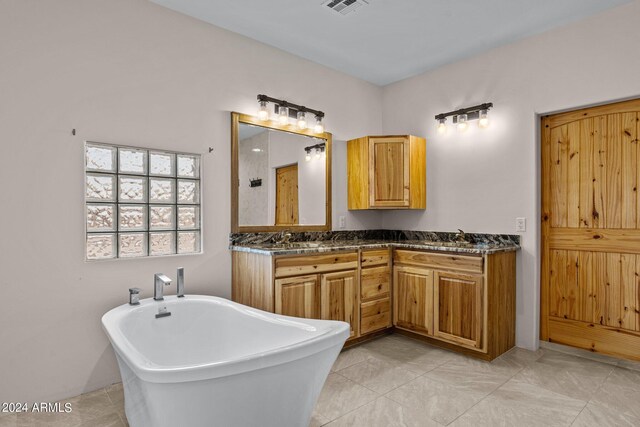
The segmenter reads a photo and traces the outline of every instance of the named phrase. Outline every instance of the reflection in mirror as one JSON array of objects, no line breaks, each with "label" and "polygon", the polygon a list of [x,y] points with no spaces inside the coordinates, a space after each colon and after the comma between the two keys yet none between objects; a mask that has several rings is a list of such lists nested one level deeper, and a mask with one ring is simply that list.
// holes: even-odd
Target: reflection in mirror
[{"label": "reflection in mirror", "polygon": [[[271,226],[322,225],[326,224],[326,159],[323,149],[325,140],[248,124],[240,122],[238,128],[238,213],[240,226]],[[315,147],[309,150],[309,157],[305,147]]]}]

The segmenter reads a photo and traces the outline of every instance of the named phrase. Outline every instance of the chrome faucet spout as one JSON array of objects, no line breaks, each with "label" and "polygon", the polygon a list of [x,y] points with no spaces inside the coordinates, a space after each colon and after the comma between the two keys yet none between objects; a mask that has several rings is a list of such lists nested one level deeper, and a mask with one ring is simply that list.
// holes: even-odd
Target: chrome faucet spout
[{"label": "chrome faucet spout", "polygon": [[167,286],[171,284],[171,279],[165,275],[161,273],[156,273],[154,276],[154,300],[159,301],[164,300],[163,295],[163,286]]}]

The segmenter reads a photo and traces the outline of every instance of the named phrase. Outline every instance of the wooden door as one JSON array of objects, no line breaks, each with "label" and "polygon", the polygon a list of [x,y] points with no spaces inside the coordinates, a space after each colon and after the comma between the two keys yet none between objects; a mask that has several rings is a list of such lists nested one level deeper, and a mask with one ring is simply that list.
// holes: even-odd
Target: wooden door
[{"label": "wooden door", "polygon": [[483,300],[484,302],[483,281],[483,276],[444,272],[435,272],[434,285],[434,336],[461,345],[482,349],[482,333],[484,321]]},{"label": "wooden door", "polygon": [[276,218],[275,225],[296,225],[299,223],[298,216],[298,164],[276,168]]},{"label": "wooden door", "polygon": [[394,310],[393,317],[395,326],[428,335],[433,335],[433,272],[427,269],[404,266],[395,266],[393,283],[394,289]]},{"label": "wooden door", "polygon": [[640,199],[638,195],[640,151],[638,147],[640,99],[543,117],[542,122],[542,253],[541,292],[541,339],[640,360]]},{"label": "wooden door", "polygon": [[369,141],[369,176],[370,206],[375,207],[408,207],[410,203],[410,148],[409,137],[382,137],[378,138],[372,137]]},{"label": "wooden door", "polygon": [[308,275],[295,277],[279,279],[275,279],[275,313],[290,316],[316,319],[320,318],[319,314],[320,302],[318,275]]},{"label": "wooden door", "polygon": [[346,322],[350,324],[350,337],[355,337],[358,333],[358,323],[359,321],[357,293],[357,270],[343,271],[345,272],[327,273],[321,275],[320,295],[320,318],[326,320],[338,320]]}]

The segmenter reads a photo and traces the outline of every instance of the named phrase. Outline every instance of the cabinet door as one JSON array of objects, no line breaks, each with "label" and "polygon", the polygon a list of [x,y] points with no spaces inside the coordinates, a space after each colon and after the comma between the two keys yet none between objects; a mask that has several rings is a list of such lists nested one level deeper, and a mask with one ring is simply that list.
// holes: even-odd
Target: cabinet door
[{"label": "cabinet door", "polygon": [[275,280],[275,313],[290,316],[319,319],[319,314],[320,300],[319,296],[318,275],[308,275]]},{"label": "cabinet door", "polygon": [[434,308],[434,323],[435,336],[453,343],[475,348],[482,348],[482,336],[484,315],[483,308],[484,295],[483,290],[483,276],[443,272],[436,272],[434,294],[435,303]]},{"label": "cabinet door", "polygon": [[358,313],[357,286],[357,270],[350,270],[350,271],[321,274],[320,299],[320,318],[326,320],[337,320],[344,321],[350,324],[350,337],[355,337],[358,333],[358,321],[359,317]]},{"label": "cabinet door", "polygon": [[369,138],[369,178],[370,206],[375,207],[408,207],[410,203],[410,147],[409,138],[404,137]]},{"label": "cabinet door", "polygon": [[394,312],[393,317],[395,326],[428,335],[433,335],[433,271],[421,268],[402,266],[396,266],[394,269],[394,278],[393,282],[394,290]]}]

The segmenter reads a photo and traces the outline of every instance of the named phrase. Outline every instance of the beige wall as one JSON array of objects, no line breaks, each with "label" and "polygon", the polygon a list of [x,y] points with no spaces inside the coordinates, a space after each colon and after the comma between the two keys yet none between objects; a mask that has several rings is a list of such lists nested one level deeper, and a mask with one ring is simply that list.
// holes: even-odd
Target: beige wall
[{"label": "beige wall", "polygon": [[[383,94],[383,132],[427,135],[427,210],[423,212],[390,212],[384,214],[384,228],[451,230],[461,228],[469,232],[515,233],[515,217],[527,217],[527,232],[522,234],[522,249],[518,257],[517,318],[517,345],[534,349],[538,344],[539,278],[539,156],[538,115],[582,106],[640,96],[640,32],[638,28],[640,2],[636,1],[574,24],[536,36],[386,87]],[[434,115],[483,102],[494,102],[495,108],[490,112],[491,128],[481,131],[472,125],[464,135],[451,130],[446,136],[437,135]]]},{"label": "beige wall", "polygon": [[[161,271],[173,277],[177,266],[186,267],[186,292],[230,296],[230,257],[227,244],[229,230],[230,110],[253,114],[257,106],[256,95],[261,92],[326,111],[326,127],[338,141],[381,130],[381,89],[372,85],[163,8],[145,0],[10,0],[0,2],[0,167],[2,209],[0,215],[0,401],[35,401],[56,399],[95,389],[119,380],[115,358],[99,322],[103,313],[127,300],[127,287],[140,286],[145,297],[152,295],[152,274]],[[203,197],[204,255],[87,263],[83,262],[83,143],[86,139],[203,154]],[[347,228],[380,227],[380,215],[347,214],[345,202],[335,203],[334,215],[347,215]],[[343,159],[334,172],[336,199],[346,200],[345,168]],[[336,156],[345,156],[345,142],[336,142]]]}]

